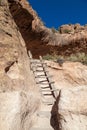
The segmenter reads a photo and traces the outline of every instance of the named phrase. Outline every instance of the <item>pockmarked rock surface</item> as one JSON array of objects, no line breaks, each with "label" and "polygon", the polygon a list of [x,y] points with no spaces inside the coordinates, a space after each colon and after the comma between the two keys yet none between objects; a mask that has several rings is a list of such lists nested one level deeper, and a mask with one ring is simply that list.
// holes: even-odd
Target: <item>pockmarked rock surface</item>
[{"label": "pockmarked rock surface", "polygon": [[61,67],[58,63],[50,61],[44,61],[47,63],[50,74],[52,74],[55,82],[55,88],[59,90],[59,94],[58,98],[56,102],[57,107],[56,108],[57,113],[56,111],[57,119],[56,117],[57,123],[55,123],[59,126],[59,130],[86,130],[87,128],[87,66],[84,65],[78,62],[64,62]]},{"label": "pockmarked rock surface", "polygon": [[[5,88],[6,91],[19,89],[26,90],[26,91],[30,89],[34,90],[35,83],[33,78],[31,77],[33,76],[31,71],[30,70],[29,63],[29,59],[28,57],[25,43],[14,21],[11,15],[9,10],[9,6],[5,5],[7,6],[0,6],[0,39],[0,87],[0,91],[3,92]],[[13,84],[15,85],[12,85]]]},{"label": "pockmarked rock surface", "polygon": [[[25,43],[18,29],[17,25],[16,25],[12,16],[9,9],[9,5],[7,0],[1,0],[0,7],[0,130],[29,130],[35,119],[35,114],[34,114],[37,110],[40,104],[40,101],[38,89],[35,83],[33,75],[31,71],[30,70],[30,63],[29,58],[27,54],[27,51]],[[34,120],[33,118],[34,116]]]},{"label": "pockmarked rock surface", "polygon": [[59,129],[62,130],[87,130],[87,86],[78,86],[80,87],[66,89],[62,89],[60,93],[58,105],[58,117]]},{"label": "pockmarked rock surface", "polygon": [[35,113],[38,108],[39,104],[39,99],[38,101],[34,94],[30,92],[31,93],[27,92],[19,91],[12,91],[14,92],[9,91],[11,92],[0,93],[0,130],[10,130],[8,129],[13,130],[29,130],[30,127],[34,124],[35,118]]},{"label": "pockmarked rock surface", "polygon": [[83,85],[87,86],[87,66],[86,66],[79,62],[71,62],[67,61],[62,64],[62,66],[59,65],[59,63],[51,61],[45,61],[47,64],[48,65],[50,74],[54,75],[53,76],[53,80],[55,81],[55,86],[57,89],[68,88],[73,87],[71,88],[79,86],[85,86]]}]

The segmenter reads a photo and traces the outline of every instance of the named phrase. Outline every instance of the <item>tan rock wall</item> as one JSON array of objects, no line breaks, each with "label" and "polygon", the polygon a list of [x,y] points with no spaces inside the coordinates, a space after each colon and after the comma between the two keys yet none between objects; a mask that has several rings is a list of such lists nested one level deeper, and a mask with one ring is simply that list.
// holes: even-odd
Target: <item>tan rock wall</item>
[{"label": "tan rock wall", "polygon": [[87,87],[85,86],[80,86],[76,88],[62,89],[60,95],[58,105],[58,113],[59,119],[58,117],[59,121],[58,119],[59,122],[60,130],[86,130],[87,128]]},{"label": "tan rock wall", "polygon": [[[35,86],[34,81],[31,75],[33,74],[30,71],[29,63],[29,59],[28,57],[26,48],[25,43],[16,25],[13,20],[9,10],[7,6],[0,6],[0,38],[0,70],[1,75],[0,76],[1,81],[4,81],[5,77],[7,80],[8,78],[9,82],[7,82],[7,86],[9,86],[10,88],[8,89],[12,89],[13,86],[13,90],[14,89],[18,88],[23,89],[30,89],[32,85],[32,90],[34,86]],[[13,77],[14,75],[14,79],[13,81]],[[15,85],[12,86],[12,84],[13,84]],[[9,87],[6,87],[6,88],[7,89]],[[19,85],[16,84],[18,83]],[[21,88],[20,86],[21,83]],[[4,78],[2,78],[3,76]],[[30,88],[29,87],[30,85]]]},{"label": "tan rock wall", "polygon": [[64,60],[62,64],[61,67],[57,61],[57,63],[55,62],[49,61],[45,61],[49,67],[49,71],[52,76],[53,74],[53,78],[52,78],[55,82],[55,88],[58,89],[57,94],[59,91],[59,94],[56,102],[53,107],[53,111],[52,112],[54,116],[54,123],[57,128],[54,130],[86,130],[87,128],[87,66],[84,65],[80,63],[76,62],[64,62]]},{"label": "tan rock wall", "polygon": [[[39,96],[37,86],[36,86],[32,72],[30,70],[30,64],[26,48],[25,43],[15,23],[11,14],[10,13],[8,4],[6,0],[4,0],[0,6],[0,130],[10,130],[29,130],[29,128],[34,120],[31,119],[31,115],[35,113],[39,106],[39,101],[40,103]],[[34,115],[34,119],[35,119],[35,117]]]},{"label": "tan rock wall", "polygon": [[34,124],[35,118],[35,112],[38,108],[39,104],[39,100],[37,100],[37,99],[33,93],[30,94],[26,92],[21,91],[17,92],[19,91],[16,91],[12,92],[0,93],[0,130],[10,130],[8,129],[13,130],[29,130],[30,127]]}]

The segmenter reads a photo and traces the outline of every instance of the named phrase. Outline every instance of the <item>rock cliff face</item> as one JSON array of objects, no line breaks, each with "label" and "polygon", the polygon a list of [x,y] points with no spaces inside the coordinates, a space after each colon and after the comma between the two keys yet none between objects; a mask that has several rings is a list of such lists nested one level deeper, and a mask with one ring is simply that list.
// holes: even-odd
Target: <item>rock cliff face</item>
[{"label": "rock cliff face", "polygon": [[[37,109],[39,106],[39,102],[38,100],[39,96],[37,87],[36,87],[32,73],[30,70],[29,63],[29,59],[28,57],[25,43],[15,23],[11,14],[10,13],[8,4],[7,0],[2,0],[4,1],[0,1],[0,130],[24,130],[28,130],[31,125],[32,125],[33,121],[33,115],[31,118],[32,113],[34,114]],[[32,101],[31,99],[32,96]]]},{"label": "rock cliff face", "polygon": [[44,26],[42,22],[39,18],[35,11],[33,10],[29,3],[25,0],[9,0],[10,6],[10,10],[13,17],[24,39],[26,43],[27,49],[28,50],[30,49],[32,53],[35,57],[38,57],[38,55],[44,55],[48,53],[51,53],[51,48],[57,51],[59,55],[60,54],[65,55],[69,55],[73,53],[82,52],[87,52],[87,28],[86,26],[82,26],[78,24],[74,25],[64,25],[59,28],[59,31],[54,31],[56,30],[49,29]]}]

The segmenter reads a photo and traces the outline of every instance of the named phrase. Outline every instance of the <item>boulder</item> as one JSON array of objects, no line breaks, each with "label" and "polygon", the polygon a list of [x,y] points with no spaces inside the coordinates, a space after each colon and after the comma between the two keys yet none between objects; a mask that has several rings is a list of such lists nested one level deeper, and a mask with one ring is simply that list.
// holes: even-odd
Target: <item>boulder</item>
[{"label": "boulder", "polygon": [[37,109],[39,106],[39,99],[38,101],[35,95],[34,97],[32,92],[29,93],[21,91],[17,92],[19,91],[12,91],[14,92],[10,92],[0,93],[0,130],[29,130],[29,129],[33,124],[35,120],[35,113]]},{"label": "boulder", "polygon": [[80,86],[78,87],[66,89],[62,89],[60,93],[60,95],[58,101],[58,116],[59,130],[87,130],[87,86]]}]

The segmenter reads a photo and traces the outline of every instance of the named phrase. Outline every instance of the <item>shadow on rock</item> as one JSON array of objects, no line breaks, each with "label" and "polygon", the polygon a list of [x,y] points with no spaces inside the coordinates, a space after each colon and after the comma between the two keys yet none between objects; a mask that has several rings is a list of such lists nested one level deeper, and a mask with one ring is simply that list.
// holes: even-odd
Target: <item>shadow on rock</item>
[{"label": "shadow on rock", "polygon": [[55,129],[53,130],[60,130],[59,125],[59,118],[58,114],[59,116],[58,111],[58,104],[60,95],[60,91],[59,94],[52,108],[51,113],[51,117],[50,122],[51,126]]}]

